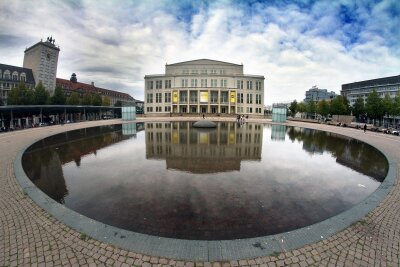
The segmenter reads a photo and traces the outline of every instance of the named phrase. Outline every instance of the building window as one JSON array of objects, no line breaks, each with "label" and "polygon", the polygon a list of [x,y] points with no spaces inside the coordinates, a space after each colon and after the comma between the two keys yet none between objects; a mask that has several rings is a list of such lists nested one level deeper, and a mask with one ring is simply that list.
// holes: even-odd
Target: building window
[{"label": "building window", "polygon": [[18,73],[14,72],[12,75],[12,80],[17,81],[18,79]]},{"label": "building window", "polygon": [[226,88],[227,86],[227,80],[225,79],[221,79],[220,82],[220,86]]},{"label": "building window", "polygon": [[188,79],[182,79],[181,82],[181,87],[188,87]]},{"label": "building window", "polygon": [[261,86],[261,81],[256,81],[256,90],[261,90],[262,89]]},{"label": "building window", "polygon": [[147,112],[153,112],[153,107],[147,107]]},{"label": "building window", "polygon": [[243,89],[243,80],[237,80],[237,89]]},{"label": "building window", "polygon": [[165,88],[171,88],[171,80],[165,80]]},{"label": "building window", "polygon": [[211,87],[217,87],[217,79],[211,79]]},{"label": "building window", "polygon": [[162,89],[162,80],[156,80],[156,89]]},{"label": "building window", "polygon": [[211,70],[211,74],[216,75],[217,74],[217,70],[213,70],[215,69]]},{"label": "building window", "polygon": [[171,93],[169,92],[167,93],[165,93],[165,103],[170,103],[171,101]]},{"label": "building window", "polygon": [[201,72],[201,74],[207,74],[207,70],[206,69],[202,69]]},{"label": "building window", "polygon": [[11,79],[10,78],[10,73],[7,69],[5,72],[4,70],[3,78],[7,80]]},{"label": "building window", "polygon": [[165,112],[170,112],[171,111],[171,107],[169,106],[165,106],[164,109]]},{"label": "building window", "polygon": [[191,87],[197,87],[197,79],[191,79]]},{"label": "building window", "polygon": [[256,104],[261,104],[261,94],[256,94]]},{"label": "building window", "polygon": [[201,79],[201,87],[204,87],[202,88],[207,87],[207,79]]},{"label": "building window", "polygon": [[252,81],[247,81],[247,88],[248,90],[252,90]]},{"label": "building window", "polygon": [[243,103],[243,93],[238,93],[237,96],[237,103]]},{"label": "building window", "polygon": [[162,93],[156,93],[156,103],[161,103],[162,101]]},{"label": "building window", "polygon": [[247,94],[247,104],[252,104],[252,94]]},{"label": "building window", "polygon": [[153,89],[153,81],[148,81],[147,85],[147,89]]},{"label": "building window", "polygon": [[153,103],[153,94],[149,93],[151,94],[147,94],[147,101],[145,102],[149,103]]}]

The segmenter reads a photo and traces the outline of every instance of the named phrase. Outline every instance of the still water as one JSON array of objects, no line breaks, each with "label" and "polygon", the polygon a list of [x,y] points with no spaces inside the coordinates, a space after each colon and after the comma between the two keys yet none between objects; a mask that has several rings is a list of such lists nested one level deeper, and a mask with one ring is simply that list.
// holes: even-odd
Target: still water
[{"label": "still water", "polygon": [[350,208],[364,199],[376,189],[387,174],[388,164],[384,156],[374,148],[362,142],[335,134],[308,129],[275,125],[248,123],[241,125],[225,122],[218,123],[217,129],[209,130],[192,129],[192,122],[175,122],[171,123],[142,123],[95,127],[63,133],[41,140],[30,147],[23,156],[23,167],[29,178],[44,192],[53,199],[86,216],[104,223],[132,231],[159,236],[184,239],[211,240],[247,238],[275,234],[303,227],[324,220]]}]

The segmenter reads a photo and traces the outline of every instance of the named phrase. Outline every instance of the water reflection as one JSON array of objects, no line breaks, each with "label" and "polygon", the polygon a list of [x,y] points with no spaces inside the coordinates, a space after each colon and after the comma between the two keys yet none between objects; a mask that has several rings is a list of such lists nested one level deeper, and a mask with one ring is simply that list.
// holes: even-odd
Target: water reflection
[{"label": "water reflection", "polygon": [[165,159],[167,168],[197,173],[210,173],[240,170],[241,161],[261,161],[262,139],[262,134],[263,128],[261,124],[255,124],[239,125],[233,122],[227,122],[219,123],[216,129],[191,129],[191,122],[173,122],[169,124],[161,123],[146,123],[146,158],[151,159]]},{"label": "water reflection", "polygon": [[219,123],[217,129],[205,131],[191,128],[191,122],[155,123],[151,122],[98,127],[69,132],[46,138],[30,147],[23,157],[23,166],[27,174],[40,189],[57,201],[78,212],[101,222],[137,232],[168,237],[203,240],[246,238],[274,234],[306,226],[328,218],[349,208],[363,200],[376,189],[388,170],[387,160],[373,147],[353,139],[334,134],[307,129],[277,125]]}]

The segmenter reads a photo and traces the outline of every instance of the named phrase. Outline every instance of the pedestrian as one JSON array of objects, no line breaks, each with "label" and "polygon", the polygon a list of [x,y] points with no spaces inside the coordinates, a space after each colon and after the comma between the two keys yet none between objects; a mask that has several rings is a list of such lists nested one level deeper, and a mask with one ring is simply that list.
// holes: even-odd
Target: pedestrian
[{"label": "pedestrian", "polygon": [[367,125],[365,123],[363,129],[364,129],[364,133],[365,133],[367,129]]},{"label": "pedestrian", "polygon": [[205,118],[204,112],[202,116],[203,118],[204,120]]}]

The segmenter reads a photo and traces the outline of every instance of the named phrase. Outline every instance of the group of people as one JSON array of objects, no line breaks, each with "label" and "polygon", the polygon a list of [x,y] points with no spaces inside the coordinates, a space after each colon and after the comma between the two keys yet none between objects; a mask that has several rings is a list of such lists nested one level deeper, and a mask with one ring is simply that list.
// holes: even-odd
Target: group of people
[{"label": "group of people", "polygon": [[[237,122],[240,123],[244,123],[245,122],[245,116],[243,115],[237,115]],[[247,116],[246,116],[247,119],[249,117]]]}]

